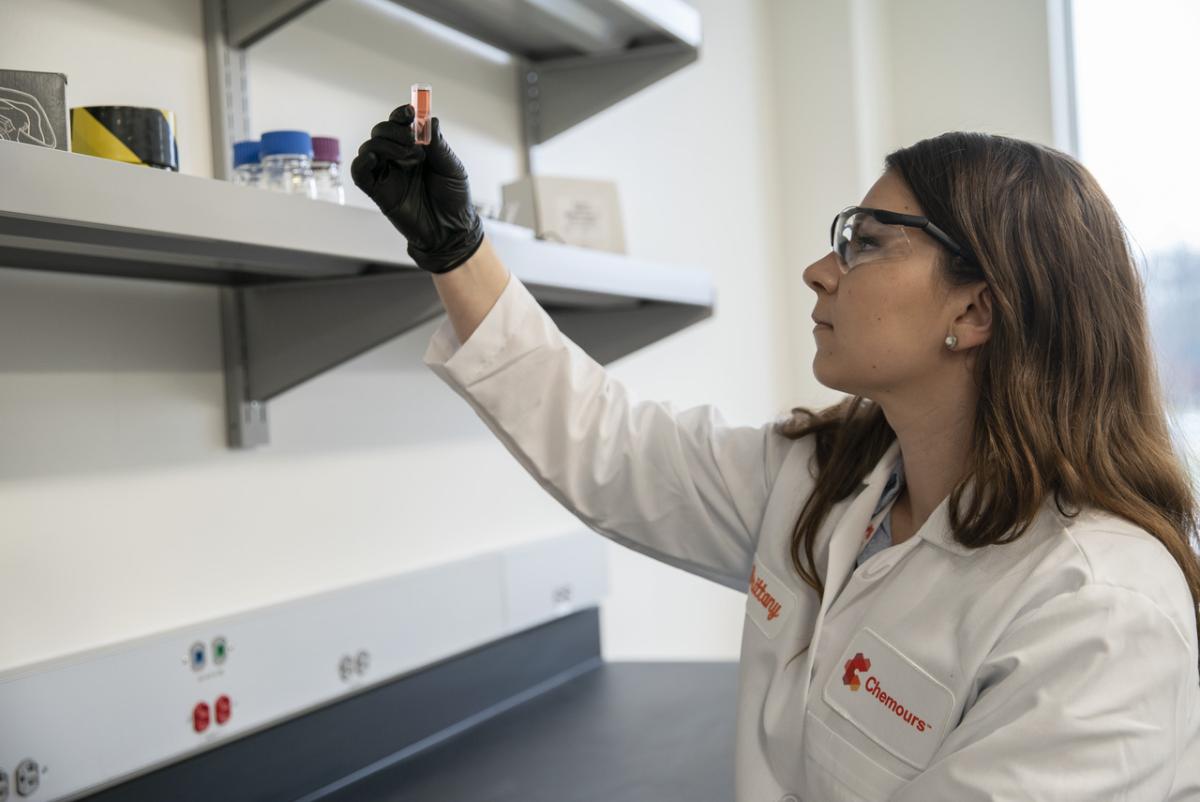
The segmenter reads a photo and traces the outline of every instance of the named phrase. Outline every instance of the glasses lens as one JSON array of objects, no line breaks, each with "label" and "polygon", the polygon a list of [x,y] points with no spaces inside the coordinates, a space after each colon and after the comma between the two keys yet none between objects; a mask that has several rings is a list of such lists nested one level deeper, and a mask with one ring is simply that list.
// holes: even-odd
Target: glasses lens
[{"label": "glasses lens", "polygon": [[833,248],[838,255],[843,269],[848,271],[864,264],[904,259],[911,255],[911,246],[904,226],[881,223],[870,214],[851,207],[839,214],[834,223]]}]

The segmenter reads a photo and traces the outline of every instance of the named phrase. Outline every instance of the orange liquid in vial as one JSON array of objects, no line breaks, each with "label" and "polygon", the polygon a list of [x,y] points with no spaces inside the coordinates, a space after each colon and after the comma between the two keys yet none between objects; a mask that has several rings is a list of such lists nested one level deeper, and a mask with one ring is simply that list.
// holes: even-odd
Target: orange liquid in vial
[{"label": "orange liquid in vial", "polygon": [[414,139],[416,143],[427,145],[431,143],[431,131],[429,123],[431,114],[431,101],[432,87],[428,84],[419,83],[411,85],[411,104],[414,108],[415,114],[413,124]]}]

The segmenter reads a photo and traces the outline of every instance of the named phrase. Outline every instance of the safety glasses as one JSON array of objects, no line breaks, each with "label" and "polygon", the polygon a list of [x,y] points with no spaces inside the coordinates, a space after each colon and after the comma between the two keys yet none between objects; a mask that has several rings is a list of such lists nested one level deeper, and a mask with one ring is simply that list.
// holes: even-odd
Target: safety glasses
[{"label": "safety glasses", "polygon": [[972,264],[978,264],[971,252],[960,246],[924,216],[904,214],[887,210],[849,205],[835,216],[831,229],[831,246],[839,258],[839,265],[844,273],[866,263],[893,261],[908,258],[912,252],[912,247],[905,229],[910,227],[923,230],[955,254]]}]

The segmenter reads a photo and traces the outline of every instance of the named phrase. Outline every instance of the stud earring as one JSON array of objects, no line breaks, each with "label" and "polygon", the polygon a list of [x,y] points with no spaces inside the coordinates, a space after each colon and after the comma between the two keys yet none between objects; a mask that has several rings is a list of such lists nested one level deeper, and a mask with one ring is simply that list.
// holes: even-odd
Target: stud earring
[{"label": "stud earring", "polygon": [[957,338],[954,334],[949,334],[946,338],[944,342],[948,349],[952,350],[956,347],[957,343]]}]

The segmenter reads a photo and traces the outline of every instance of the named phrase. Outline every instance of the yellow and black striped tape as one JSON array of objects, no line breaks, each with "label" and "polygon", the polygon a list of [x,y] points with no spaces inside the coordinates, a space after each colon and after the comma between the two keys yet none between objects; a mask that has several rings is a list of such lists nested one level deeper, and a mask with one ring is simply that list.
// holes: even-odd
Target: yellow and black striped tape
[{"label": "yellow and black striped tape", "polygon": [[175,135],[175,117],[172,111],[162,109],[124,106],[89,106],[71,108],[72,148],[74,152],[136,164],[142,164],[178,172],[178,147]]}]

